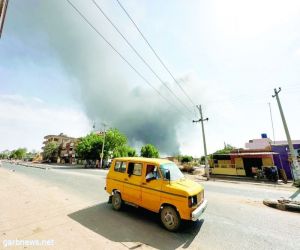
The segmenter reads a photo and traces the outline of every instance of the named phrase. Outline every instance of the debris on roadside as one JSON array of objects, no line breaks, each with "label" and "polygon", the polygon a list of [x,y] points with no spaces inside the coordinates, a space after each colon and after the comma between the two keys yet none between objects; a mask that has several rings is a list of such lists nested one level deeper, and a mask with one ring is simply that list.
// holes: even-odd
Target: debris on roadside
[{"label": "debris on roadside", "polygon": [[276,208],[280,210],[287,211],[300,212],[300,201],[290,200],[292,199],[279,198],[281,199],[275,200],[265,199],[263,202],[264,205],[271,207]]}]

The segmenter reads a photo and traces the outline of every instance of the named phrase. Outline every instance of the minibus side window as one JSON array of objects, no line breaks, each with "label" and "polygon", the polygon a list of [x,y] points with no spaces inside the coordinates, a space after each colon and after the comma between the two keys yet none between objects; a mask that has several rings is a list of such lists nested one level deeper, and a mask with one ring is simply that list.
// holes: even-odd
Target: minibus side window
[{"label": "minibus side window", "polygon": [[115,163],[114,171],[124,173],[126,172],[126,162],[123,162],[119,161]]},{"label": "minibus side window", "polygon": [[120,172],[125,173],[126,171],[126,162],[122,162],[120,169]]},{"label": "minibus side window", "polygon": [[142,166],[144,166],[140,163],[136,163],[130,162],[128,165],[128,169],[127,173],[130,175],[132,175],[141,176],[142,174]]},{"label": "minibus side window", "polygon": [[120,171],[121,163],[122,162],[117,161],[119,162],[116,162],[114,167],[114,171],[119,172]]}]

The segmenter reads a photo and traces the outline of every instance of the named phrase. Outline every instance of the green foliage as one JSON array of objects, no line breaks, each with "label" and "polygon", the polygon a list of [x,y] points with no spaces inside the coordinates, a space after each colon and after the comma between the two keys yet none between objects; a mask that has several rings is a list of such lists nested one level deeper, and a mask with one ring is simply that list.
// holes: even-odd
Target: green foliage
[{"label": "green foliage", "polygon": [[9,151],[4,151],[0,153],[0,159],[9,159],[10,153]]},{"label": "green foliage", "polygon": [[54,142],[51,142],[47,144],[46,145],[44,148],[43,155],[43,159],[45,160],[49,160],[54,161],[54,160],[58,155],[59,150],[59,146],[58,143]]},{"label": "green foliage", "polygon": [[23,159],[26,155],[27,149],[25,148],[19,148],[17,149],[12,151],[9,157],[13,159]]},{"label": "green foliage", "polygon": [[181,162],[184,163],[192,162],[193,161],[193,157],[191,156],[186,155],[181,157]]},{"label": "green foliage", "polygon": [[31,161],[39,154],[34,150],[31,152],[27,152],[25,158],[30,161]]},{"label": "green foliage", "polygon": [[110,129],[106,132],[105,145],[110,151],[114,151],[117,147],[119,147],[123,146],[127,144],[127,137],[117,129]]},{"label": "green foliage", "polygon": [[103,137],[92,133],[80,139],[80,140],[77,146],[76,153],[77,153],[79,158],[84,159],[95,160],[100,158],[100,155],[102,147],[103,141]]},{"label": "green foliage", "polygon": [[130,147],[131,146],[125,145],[115,148],[113,155],[113,157],[135,157],[137,156],[136,151],[135,149]]},{"label": "green foliage", "polygon": [[[105,133],[104,155],[104,159],[112,157],[119,157],[128,156],[132,154],[136,155],[135,154],[135,150],[127,145],[127,137],[117,129],[110,129]],[[100,155],[103,145],[104,135],[100,135],[92,133],[80,139],[79,143],[78,143],[76,151],[79,157],[79,158],[87,160],[95,160],[100,159]]]},{"label": "green foliage", "polygon": [[128,146],[127,150],[128,156],[129,157],[137,157],[138,156],[135,149]]},{"label": "green foliage", "polygon": [[213,154],[227,154],[231,152],[232,150],[237,149],[229,144],[226,144],[224,148],[220,150],[218,150]]},{"label": "green foliage", "polygon": [[144,145],[141,149],[141,155],[142,157],[153,158],[158,158],[159,156],[159,152],[157,148],[154,145],[150,144],[146,144],[148,145]]},{"label": "green foliage", "polygon": [[200,162],[201,164],[205,164],[205,156],[201,156]]}]

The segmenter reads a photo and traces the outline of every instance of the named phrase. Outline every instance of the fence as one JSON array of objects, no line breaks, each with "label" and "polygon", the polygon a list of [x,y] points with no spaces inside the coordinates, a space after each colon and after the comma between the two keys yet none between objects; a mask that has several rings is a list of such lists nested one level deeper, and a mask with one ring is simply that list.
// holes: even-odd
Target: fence
[{"label": "fence", "polygon": [[212,168],[212,174],[232,175],[237,176],[245,176],[246,174],[243,166],[238,165],[234,164],[214,164]]}]

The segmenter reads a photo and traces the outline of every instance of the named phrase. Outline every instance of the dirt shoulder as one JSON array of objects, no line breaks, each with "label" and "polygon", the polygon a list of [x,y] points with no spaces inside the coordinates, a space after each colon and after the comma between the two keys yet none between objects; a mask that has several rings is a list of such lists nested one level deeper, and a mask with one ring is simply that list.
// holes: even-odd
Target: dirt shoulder
[{"label": "dirt shoulder", "polygon": [[[24,175],[15,172],[0,168],[0,195],[1,199],[0,206],[0,249],[77,249],[127,249],[135,243],[117,242],[113,242],[89,229],[72,219],[69,215],[93,205],[97,204],[97,201],[85,202],[74,196],[54,186],[33,179]],[[33,246],[30,244],[39,244],[45,244],[42,246]],[[29,240],[38,240],[38,243]],[[104,220],[102,224],[109,223]],[[48,242],[42,242],[42,240],[48,240]]]}]

